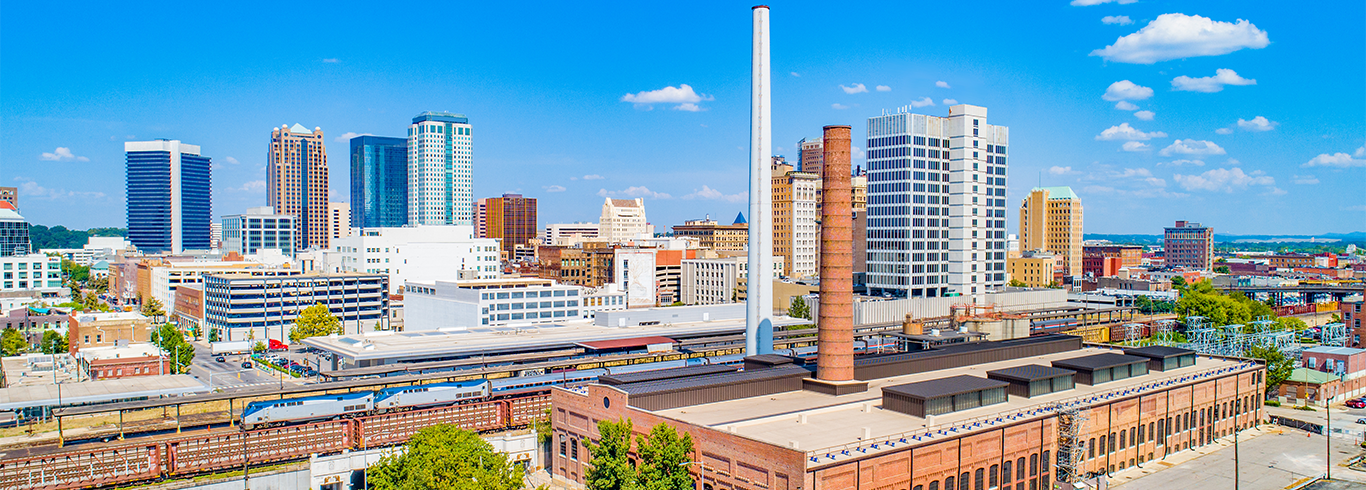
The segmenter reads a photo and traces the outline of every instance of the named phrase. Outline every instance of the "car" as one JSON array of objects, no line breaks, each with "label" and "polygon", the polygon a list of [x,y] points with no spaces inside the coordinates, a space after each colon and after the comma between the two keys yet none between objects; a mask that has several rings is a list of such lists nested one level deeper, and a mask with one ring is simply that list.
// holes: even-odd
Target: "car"
[{"label": "car", "polygon": [[1358,424],[1361,424],[1366,425],[1366,418],[1360,418],[1356,420],[1357,425]]},{"label": "car", "polygon": [[245,361],[241,363],[242,368],[246,369],[250,369],[254,366],[253,365],[251,361]]},{"label": "car", "polygon": [[1366,400],[1360,398],[1356,399],[1349,400],[1344,404],[1350,408],[1366,408]]},{"label": "car", "polygon": [[216,362],[222,363],[226,362],[226,358],[223,356],[219,356],[215,357],[215,359]]}]

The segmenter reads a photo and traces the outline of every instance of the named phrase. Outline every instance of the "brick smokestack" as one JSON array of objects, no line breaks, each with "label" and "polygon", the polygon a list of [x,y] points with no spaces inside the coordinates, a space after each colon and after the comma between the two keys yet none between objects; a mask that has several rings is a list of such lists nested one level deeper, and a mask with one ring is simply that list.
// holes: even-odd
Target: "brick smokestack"
[{"label": "brick smokestack", "polygon": [[851,168],[851,127],[846,125],[824,126],[824,156],[821,221],[820,298],[818,325],[818,379],[824,381],[853,381],[852,271],[852,223]]}]

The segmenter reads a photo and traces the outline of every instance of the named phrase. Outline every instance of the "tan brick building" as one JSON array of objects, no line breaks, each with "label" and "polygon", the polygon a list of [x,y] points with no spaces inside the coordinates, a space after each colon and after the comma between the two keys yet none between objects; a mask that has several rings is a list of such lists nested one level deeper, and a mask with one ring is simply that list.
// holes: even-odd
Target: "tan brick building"
[{"label": "tan brick building", "polygon": [[1019,238],[1021,251],[1042,250],[1052,252],[1062,256],[1063,272],[1066,276],[1082,276],[1082,242],[1083,208],[1079,197],[1068,187],[1035,187],[1020,205],[1020,229]]},{"label": "tan brick building", "polygon": [[298,249],[327,248],[331,232],[329,206],[329,175],[323,131],[319,128],[310,131],[298,123],[291,127],[283,126],[273,129],[267,164],[267,202],[277,213],[295,216],[297,244]]},{"label": "tan brick building", "polygon": [[746,249],[748,241],[748,226],[741,216],[737,216],[737,221],[729,225],[721,225],[715,220],[708,218],[700,220],[688,220],[682,225],[673,226],[674,236],[685,237],[692,237],[698,239],[700,249],[705,249],[717,251],[742,251]]},{"label": "tan brick building", "polygon": [[785,257],[784,269],[792,277],[807,277],[816,275],[819,238],[818,215],[818,199],[821,182],[820,175],[795,171],[793,166],[776,158],[772,167],[773,255]]},{"label": "tan brick building", "polygon": [[68,338],[70,352],[74,354],[83,348],[116,346],[150,341],[153,328],[148,318],[136,312],[91,313],[79,312],[70,315]]}]

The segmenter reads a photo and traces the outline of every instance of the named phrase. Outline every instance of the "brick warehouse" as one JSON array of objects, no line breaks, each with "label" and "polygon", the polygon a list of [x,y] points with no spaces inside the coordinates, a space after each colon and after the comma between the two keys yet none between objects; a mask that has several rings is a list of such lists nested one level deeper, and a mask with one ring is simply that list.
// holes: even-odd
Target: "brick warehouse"
[{"label": "brick warehouse", "polygon": [[[1055,335],[857,359],[855,378],[869,383],[869,391],[834,396],[808,391],[785,381],[788,372],[810,377],[809,367],[775,362],[772,355],[748,360],[745,371],[688,373],[689,368],[644,373],[627,383],[554,390],[552,470],[559,477],[582,483],[589,456],[583,440],[597,438],[597,420],[632,419],[637,435],[662,422],[693,435],[696,459],[705,464],[704,489],[828,489],[949,490],[1007,488],[1018,490],[1051,488],[1058,475],[1059,419],[1054,407],[1069,401],[1086,417],[1079,432],[1083,453],[1076,472],[1091,478],[1205,444],[1249,426],[1262,417],[1259,393],[1264,392],[1264,366],[1245,359],[1198,355],[1183,349],[1161,347],[1121,350],[1112,346],[1083,345],[1077,337]],[[978,406],[945,411],[945,397],[960,397],[979,383],[985,387]],[[1042,371],[1061,373],[1070,382],[1041,386],[1013,374]],[[918,406],[924,416],[908,414],[900,402],[893,408],[891,392],[928,397]],[[957,376],[971,376],[982,383],[941,382]],[[989,397],[991,387],[1008,385],[1010,389]]]}]

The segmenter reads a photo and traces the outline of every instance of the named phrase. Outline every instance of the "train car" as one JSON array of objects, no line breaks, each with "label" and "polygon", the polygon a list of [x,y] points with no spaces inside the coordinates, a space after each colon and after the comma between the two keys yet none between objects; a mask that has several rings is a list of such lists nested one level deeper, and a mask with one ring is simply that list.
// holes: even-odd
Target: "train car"
[{"label": "train car", "polygon": [[463,381],[461,382],[440,383],[386,388],[375,392],[374,409],[382,411],[458,403],[467,400],[485,398],[491,393],[488,381]]},{"label": "train car", "polygon": [[249,403],[242,414],[241,424],[244,429],[250,429],[261,426],[285,423],[328,419],[369,412],[373,409],[374,391],[276,400]]},{"label": "train car", "polygon": [[620,374],[632,372],[645,371],[679,367],[683,367],[687,365],[686,360],[674,360],[670,361],[664,361],[616,366],[605,368],[609,374]]},{"label": "train car", "polygon": [[584,370],[559,372],[538,376],[505,378],[490,381],[491,394],[495,396],[504,396],[514,394],[547,390],[552,386],[559,386],[596,380],[598,376],[608,374],[608,370],[601,368]]}]

